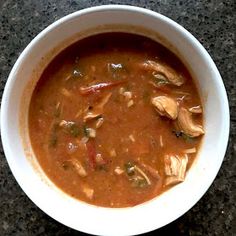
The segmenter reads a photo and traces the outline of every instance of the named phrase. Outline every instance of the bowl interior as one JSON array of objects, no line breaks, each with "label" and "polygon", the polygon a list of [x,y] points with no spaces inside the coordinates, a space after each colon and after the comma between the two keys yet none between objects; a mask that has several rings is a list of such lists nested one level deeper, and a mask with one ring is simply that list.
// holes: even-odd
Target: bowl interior
[{"label": "bowl interior", "polygon": [[[3,145],[8,162],[15,177],[22,188],[34,203],[49,215],[60,222],[70,227],[87,233],[107,235],[126,235],[143,233],[160,227],[174,220],[183,214],[195,204],[207,190],[214,179],[223,160],[228,140],[229,126],[229,114],[227,96],[219,73],[214,63],[206,51],[194,37],[183,28],[171,20],[159,14],[141,8],[124,6],[103,6],[88,9],[77,12],[65,17],[51,25],[43,31],[31,42],[18,59],[11,72],[3,95],[1,111],[1,130]],[[205,112],[204,125],[206,133],[197,159],[188,173],[185,181],[152,200],[132,208],[112,209],[92,206],[69,197],[54,186],[42,172],[34,156],[29,142],[27,122],[28,107],[33,89],[45,64],[63,48],[82,37],[100,32],[115,31],[138,33],[154,39],[169,47],[172,51],[176,52],[189,69],[194,77],[200,92]]]}]

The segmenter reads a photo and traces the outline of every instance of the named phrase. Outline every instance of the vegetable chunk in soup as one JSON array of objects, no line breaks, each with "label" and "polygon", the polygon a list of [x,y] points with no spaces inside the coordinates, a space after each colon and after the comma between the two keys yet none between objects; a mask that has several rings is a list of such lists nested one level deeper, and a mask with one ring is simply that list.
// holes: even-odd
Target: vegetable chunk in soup
[{"label": "vegetable chunk in soup", "polygon": [[128,207],[142,203],[155,197],[176,184],[184,181],[186,174],[197,154],[204,131],[202,126],[203,114],[202,107],[198,92],[189,72],[177,57],[163,46],[145,37],[126,33],[104,33],[81,40],[70,46],[53,59],[44,71],[33,93],[30,105],[29,116],[29,129],[32,146],[36,156],[42,168],[50,179],[65,192],[78,199],[95,205],[109,207]]}]

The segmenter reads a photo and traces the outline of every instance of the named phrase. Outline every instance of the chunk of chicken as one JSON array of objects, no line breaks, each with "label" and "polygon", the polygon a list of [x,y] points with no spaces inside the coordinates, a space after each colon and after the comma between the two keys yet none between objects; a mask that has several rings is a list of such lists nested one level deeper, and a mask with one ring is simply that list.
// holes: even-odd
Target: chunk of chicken
[{"label": "chunk of chicken", "polygon": [[192,117],[192,114],[186,109],[182,107],[183,108],[180,108],[178,116],[178,125],[182,132],[191,137],[197,137],[204,134],[204,131],[202,126],[200,125],[194,124]]},{"label": "chunk of chicken", "polygon": [[77,159],[74,159],[70,160],[70,161],[75,169],[79,176],[83,177],[87,176],[87,173],[85,169],[80,162],[81,161],[75,160]]},{"label": "chunk of chicken", "polygon": [[188,157],[189,156],[185,155],[181,157],[177,155],[167,155],[164,157],[165,169],[165,175],[167,176],[165,180],[165,185],[178,184],[176,183],[182,182],[184,181],[186,172],[186,169],[188,161]]},{"label": "chunk of chicken", "polygon": [[117,166],[114,171],[117,175],[120,175],[124,173],[124,169],[123,171],[119,166]]},{"label": "chunk of chicken", "polygon": [[178,108],[177,104],[175,100],[166,96],[160,96],[152,98],[151,102],[155,107],[156,111],[162,116],[165,116],[171,119],[175,120],[177,118],[178,112]]},{"label": "chunk of chicken", "polygon": [[164,65],[160,63],[151,60],[147,60],[147,61],[141,64],[142,68],[143,68],[146,70],[151,70],[156,72],[161,75],[162,75],[172,84],[177,86],[181,86],[184,82],[184,78],[173,69],[167,65]]},{"label": "chunk of chicken", "polygon": [[87,196],[86,197],[90,199],[90,200],[93,199],[94,193],[94,189],[91,188],[87,186],[83,186],[82,189],[83,193]]},{"label": "chunk of chicken", "polygon": [[84,117],[84,121],[86,122],[87,121],[95,118],[101,115],[102,115],[103,111],[103,109],[106,104],[109,100],[112,94],[113,93],[108,93],[107,95],[103,97],[97,105],[93,107],[93,109],[87,111],[87,113]]},{"label": "chunk of chicken", "polygon": [[202,109],[200,105],[196,106],[195,106],[188,109],[191,113],[197,114],[201,114],[202,113]]}]

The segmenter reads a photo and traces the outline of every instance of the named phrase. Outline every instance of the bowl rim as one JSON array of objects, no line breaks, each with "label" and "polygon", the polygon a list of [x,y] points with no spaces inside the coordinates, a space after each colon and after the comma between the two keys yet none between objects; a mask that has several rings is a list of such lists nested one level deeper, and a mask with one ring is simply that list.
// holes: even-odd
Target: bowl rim
[{"label": "bowl rim", "polygon": [[[83,9],[70,14],[63,17],[51,24],[39,33],[27,46],[23,51],[15,63],[10,73],[5,86],[2,98],[1,111],[1,123],[1,134],[3,149],[10,168],[16,180],[22,189],[31,200],[33,202],[42,210],[48,215],[55,219],[59,222],[67,226],[81,231],[82,230],[71,225],[69,225],[64,222],[39,205],[37,202],[26,189],[23,183],[19,181],[15,173],[14,168],[8,157],[10,154],[10,147],[7,141],[5,128],[8,121],[6,116],[7,112],[7,105],[8,99],[10,95],[9,93],[15,80],[14,76],[21,64],[21,61],[30,54],[31,47],[35,44],[50,31],[58,26],[64,22],[69,21],[82,15],[96,12],[113,11],[121,10],[135,12],[139,14],[143,14],[158,18],[162,20],[176,28],[187,37],[189,41],[197,47],[203,54],[206,59],[213,69],[217,76],[216,82],[220,88],[225,110],[224,119],[225,120],[224,141],[221,145],[222,146],[220,155],[223,157],[215,172],[214,178],[209,180],[207,187],[203,189],[191,204],[187,205],[185,209],[177,214],[175,214],[165,223],[159,226],[159,228],[175,220],[184,214],[196,204],[206,192],[213,182],[222,164],[227,147],[229,135],[230,123],[229,106],[226,91],[222,79],[218,70],[215,64],[210,56],[203,46],[199,43],[197,39],[183,27],[174,21],[167,17],[159,13],[143,8],[134,6],[126,5],[103,5]],[[137,234],[140,234],[157,229],[152,227],[139,232],[133,231]],[[97,233],[93,231],[83,231],[83,232],[95,234]]]}]

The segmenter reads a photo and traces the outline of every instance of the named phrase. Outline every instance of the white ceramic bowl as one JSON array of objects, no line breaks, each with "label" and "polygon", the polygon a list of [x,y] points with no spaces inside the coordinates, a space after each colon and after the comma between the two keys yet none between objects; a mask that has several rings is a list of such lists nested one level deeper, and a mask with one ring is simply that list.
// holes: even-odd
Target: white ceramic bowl
[{"label": "white ceramic bowl", "polygon": [[[10,74],[3,94],[1,110],[1,129],[2,141],[7,160],[14,176],[24,191],[33,202],[46,213],[58,221],[74,229],[92,234],[107,235],[130,235],[144,233],[166,225],[188,211],[205,193],[215,178],[223,160],[227,145],[229,130],[229,111],[226,93],[221,77],[212,59],[200,43],[187,31],[175,22],[164,16],[146,9],[128,6],[113,5],[90,8],[73,13],[55,22],[40,33],[26,48],[16,62]],[[117,29],[121,26],[133,26],[128,28],[124,27],[121,31],[132,31],[147,35],[167,45],[178,54],[188,67],[196,81],[201,95],[204,109],[204,124],[206,133],[196,161],[187,174],[185,181],[152,200],[140,205],[130,208],[112,209],[93,206],[79,201],[61,192],[44,174],[33,155],[28,138],[27,122],[28,106],[33,89],[46,62],[69,43],[83,36],[113,29]],[[140,26],[145,29],[139,31]],[[157,32],[158,37],[154,36]]]}]

